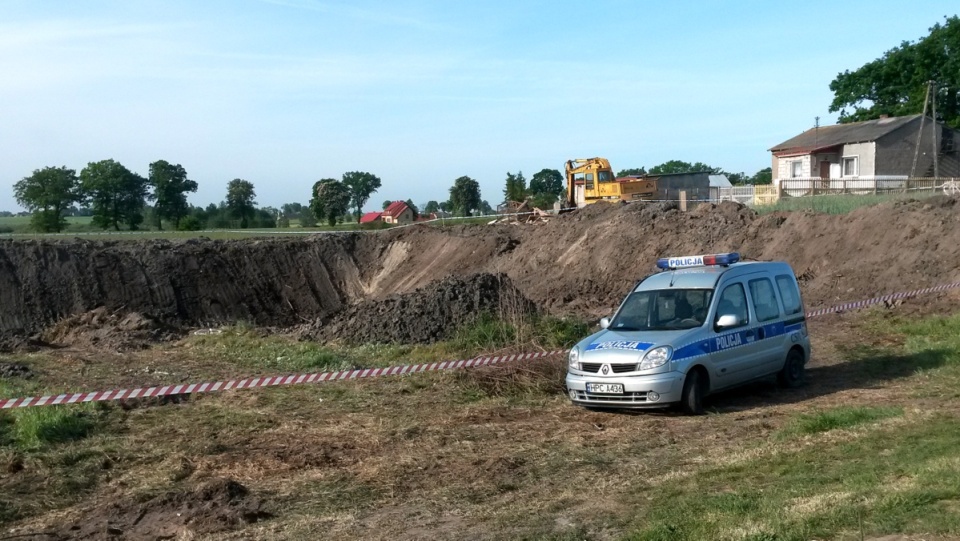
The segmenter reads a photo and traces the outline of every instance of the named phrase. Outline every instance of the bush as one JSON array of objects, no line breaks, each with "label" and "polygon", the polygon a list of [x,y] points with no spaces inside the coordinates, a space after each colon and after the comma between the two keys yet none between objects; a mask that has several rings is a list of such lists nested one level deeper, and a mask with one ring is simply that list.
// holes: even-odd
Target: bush
[{"label": "bush", "polygon": [[188,216],[180,220],[178,230],[183,231],[198,231],[203,229],[203,224],[199,218],[195,216]]}]

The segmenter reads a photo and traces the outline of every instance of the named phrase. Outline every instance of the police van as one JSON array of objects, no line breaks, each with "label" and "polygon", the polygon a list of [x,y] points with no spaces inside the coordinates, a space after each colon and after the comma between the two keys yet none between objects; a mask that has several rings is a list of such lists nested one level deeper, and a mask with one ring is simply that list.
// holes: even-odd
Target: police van
[{"label": "police van", "polygon": [[774,376],[786,387],[800,386],[810,351],[804,308],[795,274],[786,262],[741,262],[738,252],[658,259],[657,267],[662,270],[639,281],[611,317],[600,319],[600,331],[580,341],[569,351],[566,387],[573,404],[598,408],[646,408],[678,405],[689,414],[701,414],[706,395]]}]

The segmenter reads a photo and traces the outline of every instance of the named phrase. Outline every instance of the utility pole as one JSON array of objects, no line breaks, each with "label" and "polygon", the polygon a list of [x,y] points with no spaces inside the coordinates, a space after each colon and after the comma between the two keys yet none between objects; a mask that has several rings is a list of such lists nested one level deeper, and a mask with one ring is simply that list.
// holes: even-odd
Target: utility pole
[{"label": "utility pole", "polygon": [[[923,110],[920,126],[918,133],[918,139],[915,148],[915,152],[910,174],[910,178],[914,178],[918,159],[919,151],[922,139],[922,135],[924,124],[926,118],[927,108],[930,96],[930,91],[933,81],[928,81]],[[936,129],[935,123],[934,121],[934,129]]]},{"label": "utility pole", "polygon": [[931,121],[933,136],[933,156],[934,178],[939,178],[938,163],[938,155],[939,151],[938,138],[938,129],[936,117],[936,81],[929,81],[931,97],[932,117],[932,123]]}]

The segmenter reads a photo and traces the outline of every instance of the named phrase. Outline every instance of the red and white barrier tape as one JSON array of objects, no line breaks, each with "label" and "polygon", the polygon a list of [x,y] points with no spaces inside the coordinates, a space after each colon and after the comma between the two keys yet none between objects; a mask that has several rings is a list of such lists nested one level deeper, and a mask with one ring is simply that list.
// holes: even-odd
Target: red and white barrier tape
[{"label": "red and white barrier tape", "polygon": [[947,284],[905,292],[895,293],[860,301],[852,302],[832,307],[815,310],[807,313],[805,317],[809,318],[828,314],[863,308],[872,305],[904,299],[935,292],[939,292],[960,287],[960,282],[956,282]]},{"label": "red and white barrier tape", "polygon": [[[482,366],[562,355],[567,350],[488,357],[478,357],[473,359],[376,368],[359,369],[320,373],[263,377],[207,383],[173,385],[125,390],[117,390],[6,399],[0,399],[0,409],[5,409],[153,397],[180,395],[283,385],[291,385],[410,374]],[[872,305],[960,287],[960,281],[948,284],[906,292],[896,293],[807,312],[805,317],[810,318],[862,308]]]},{"label": "red and white barrier tape", "polygon": [[207,383],[173,385],[125,390],[116,390],[5,399],[0,399],[0,409],[5,409],[54,405],[191,394],[282,385],[291,385],[410,374],[490,365],[502,363],[543,358],[563,354],[566,350],[475,358],[466,360],[450,361],[378,368],[371,368],[319,373],[265,377]]}]

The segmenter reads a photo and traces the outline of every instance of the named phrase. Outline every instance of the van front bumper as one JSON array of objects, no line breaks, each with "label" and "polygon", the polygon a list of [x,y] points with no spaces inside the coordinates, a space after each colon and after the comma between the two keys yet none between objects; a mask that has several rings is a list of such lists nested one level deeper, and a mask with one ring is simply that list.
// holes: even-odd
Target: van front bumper
[{"label": "van front bumper", "polygon": [[[665,407],[681,401],[684,374],[679,372],[669,372],[655,375],[623,377],[600,377],[589,374],[583,375],[568,372],[565,380],[569,398],[574,404],[593,407],[628,408],[656,408]],[[624,394],[603,394],[587,393],[587,383],[601,383],[624,384]]]}]

